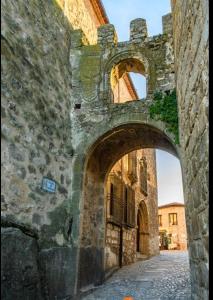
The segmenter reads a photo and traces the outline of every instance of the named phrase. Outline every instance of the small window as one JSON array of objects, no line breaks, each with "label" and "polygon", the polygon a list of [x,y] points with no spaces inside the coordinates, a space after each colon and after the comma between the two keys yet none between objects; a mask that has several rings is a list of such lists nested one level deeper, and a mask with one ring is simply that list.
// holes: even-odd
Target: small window
[{"label": "small window", "polygon": [[162,215],[158,215],[158,218],[159,226],[162,226]]},{"label": "small window", "polygon": [[177,213],[169,213],[169,226],[173,225],[177,225],[178,224],[177,221]]}]

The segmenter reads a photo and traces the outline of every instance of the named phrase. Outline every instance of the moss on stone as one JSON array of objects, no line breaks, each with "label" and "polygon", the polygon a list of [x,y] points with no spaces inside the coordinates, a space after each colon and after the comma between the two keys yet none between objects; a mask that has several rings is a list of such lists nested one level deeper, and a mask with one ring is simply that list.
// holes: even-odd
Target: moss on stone
[{"label": "moss on stone", "polygon": [[178,111],[177,104],[176,91],[174,90],[168,94],[164,94],[161,92],[156,92],[154,95],[154,101],[152,105],[149,108],[150,117],[153,119],[158,120],[165,122],[166,126],[168,129],[168,131],[175,135],[175,144],[179,144],[178,120]]}]

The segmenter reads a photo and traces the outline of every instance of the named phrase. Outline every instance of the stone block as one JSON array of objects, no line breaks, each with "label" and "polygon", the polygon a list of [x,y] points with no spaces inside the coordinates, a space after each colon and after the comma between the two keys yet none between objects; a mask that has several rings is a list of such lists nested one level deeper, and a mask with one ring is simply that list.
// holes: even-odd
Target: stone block
[{"label": "stone block", "polygon": [[75,29],[72,33],[71,40],[71,47],[72,49],[81,47],[82,46],[87,43],[86,38],[82,30],[80,29],[76,30]]},{"label": "stone block", "polygon": [[209,285],[209,279],[208,272],[209,274],[209,269],[207,264],[203,262],[202,261],[199,265],[199,278],[201,285],[202,286],[208,289]]},{"label": "stone block", "polygon": [[137,18],[137,19],[132,20],[130,24],[130,41],[133,42],[140,42],[144,41],[147,37],[148,36],[147,29],[146,20],[141,18]]},{"label": "stone block", "polygon": [[164,34],[172,34],[172,14],[170,13],[168,14],[167,14],[162,17],[163,31]]},{"label": "stone block", "polygon": [[74,284],[76,275],[74,265],[75,267],[75,261],[73,257],[74,251],[73,249],[66,247],[53,247],[55,248],[41,250],[39,258],[43,276],[43,291],[45,295],[45,299],[72,299],[74,288]]},{"label": "stone block", "polygon": [[7,300],[21,300],[25,299],[38,300],[42,299],[41,294],[41,289],[39,268],[37,263],[38,259],[38,247],[36,239],[25,234],[20,230],[16,228],[9,227],[7,228],[1,228],[1,261],[2,259],[1,268],[2,268],[1,273],[1,295],[2,299]]},{"label": "stone block", "polygon": [[110,24],[105,24],[97,28],[98,41],[98,45],[99,44],[102,46],[116,44],[117,42],[117,35],[115,30],[114,25]]},{"label": "stone block", "polygon": [[103,265],[104,253],[104,249],[99,249],[95,247],[87,247],[85,248],[81,248],[80,251],[80,257],[79,264],[80,262],[79,271],[79,288],[85,287],[91,284],[95,284],[93,285],[100,284],[103,280],[104,276],[104,272],[103,268],[104,264]]}]

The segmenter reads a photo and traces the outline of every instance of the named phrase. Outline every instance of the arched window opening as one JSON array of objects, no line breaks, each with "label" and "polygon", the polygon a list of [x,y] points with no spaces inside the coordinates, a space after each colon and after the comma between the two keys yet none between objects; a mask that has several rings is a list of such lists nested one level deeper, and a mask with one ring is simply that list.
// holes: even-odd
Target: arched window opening
[{"label": "arched window opening", "polygon": [[141,63],[138,59],[132,58],[122,60],[122,61],[118,64],[112,68],[110,80],[112,93],[113,103],[123,103],[129,101],[138,100],[146,97],[147,92],[145,72],[145,68],[142,62]]}]

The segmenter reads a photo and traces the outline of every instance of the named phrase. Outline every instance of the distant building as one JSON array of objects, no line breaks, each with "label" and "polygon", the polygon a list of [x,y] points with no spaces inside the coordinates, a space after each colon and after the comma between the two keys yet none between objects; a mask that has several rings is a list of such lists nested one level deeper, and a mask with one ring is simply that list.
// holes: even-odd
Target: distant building
[{"label": "distant building", "polygon": [[185,205],[181,203],[174,202],[164,205],[158,207],[159,234],[159,246],[161,250],[166,249],[187,250],[187,235],[186,231],[185,212]]}]

